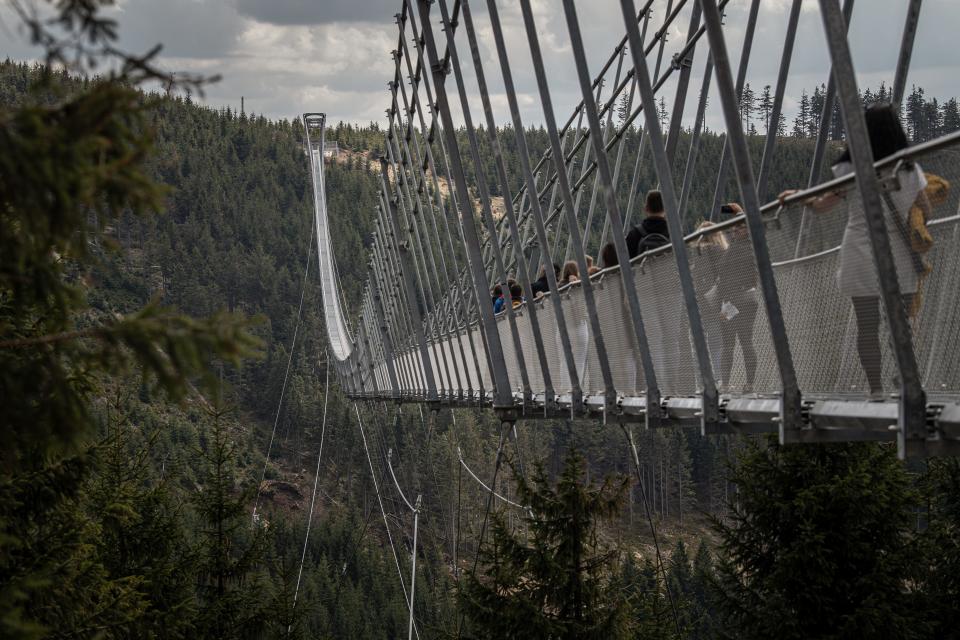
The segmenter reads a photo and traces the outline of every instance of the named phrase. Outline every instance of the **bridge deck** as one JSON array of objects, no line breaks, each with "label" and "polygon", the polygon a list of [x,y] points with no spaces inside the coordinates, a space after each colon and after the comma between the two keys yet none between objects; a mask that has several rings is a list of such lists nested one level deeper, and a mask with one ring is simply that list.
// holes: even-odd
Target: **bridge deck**
[{"label": "bridge deck", "polygon": [[[306,115],[326,318],[341,387],[350,397],[493,408],[505,419],[596,415],[607,421],[642,420],[649,425],[698,424],[704,433],[778,431],[782,442],[897,440],[902,456],[960,453],[960,134],[905,149],[872,165],[866,125],[843,23],[847,20],[831,0],[820,0],[833,72],[824,113],[831,113],[835,98],[840,103],[851,161],[846,175],[761,208],[757,194],[772,181],[772,151],[780,137],[770,126],[756,179],[739,109],[759,0],[752,0],[735,86],[717,0],[699,0],[664,16],[649,41],[644,40],[651,14],[623,4],[626,34],[596,76],[590,77],[574,3],[562,3],[583,99],[563,126],[555,120],[534,14],[524,0],[522,14],[550,146],[532,168],[509,59],[495,4],[489,2],[487,19],[495,44],[513,127],[499,133],[486,83],[469,2],[403,2],[381,176],[382,193],[371,247],[370,274],[351,333],[339,298],[323,185],[323,116]],[[627,245],[618,233],[638,206],[640,153],[628,186],[620,162],[634,123],[644,123],[641,144],[649,147],[664,200],[670,244],[630,259],[629,269],[611,268],[560,288],[547,273],[550,294],[529,298],[531,279],[540,267],[572,258],[586,272],[585,246],[597,247],[612,238],[619,265],[628,264]],[[681,238],[695,166],[698,134],[713,76],[726,124],[726,144],[717,175],[713,210],[719,209],[730,163],[734,166],[744,213]],[[683,179],[672,174],[693,56],[704,35],[710,51]],[[493,155],[507,210],[495,218],[487,175],[481,170],[467,180],[464,161],[485,162],[479,151],[481,134],[493,150],[509,135],[521,164],[520,189],[514,193],[501,152]],[[778,121],[800,12],[791,11],[770,122]],[[494,316],[490,286],[516,275],[527,297],[515,307]],[[902,100],[917,21],[907,19],[893,84],[894,103]],[[690,18],[686,40],[679,40],[672,65],[660,73],[668,29],[682,15]],[[462,69],[471,63],[483,107],[484,127],[475,126]],[[641,106],[655,103],[668,78],[676,89],[672,112],[665,128],[656,111]],[[828,117],[822,118],[811,170],[811,185],[825,161]],[[924,227],[930,234],[929,249],[910,248]],[[615,105],[626,106],[624,121],[613,127]],[[923,190],[923,182],[939,183],[940,191]],[[466,125],[458,133],[453,108]],[[591,193],[584,220],[583,194]],[[912,0],[908,18],[920,9]]]},{"label": "bridge deck", "polygon": [[[797,373],[807,406],[809,424],[825,439],[895,439],[890,427],[897,424],[897,374],[885,322],[881,322],[881,355],[885,397],[871,396],[858,356],[856,318],[850,298],[840,293],[837,280],[839,249],[850,208],[860,206],[855,194],[827,211],[815,212],[803,203],[828,189],[852,189],[852,175],[795,197],[783,207],[774,202],[763,209],[767,236]],[[932,269],[923,286],[921,307],[911,321],[913,343],[939,433],[948,439],[960,437],[955,415],[960,411],[960,243],[960,191],[934,207],[928,226],[935,243],[925,257]],[[619,266],[601,271],[592,278],[600,322],[617,393],[616,404],[605,407],[603,382],[579,283],[564,286],[560,290],[585,401],[575,414],[637,420],[645,418],[645,380],[625,307]],[[699,423],[701,384],[670,246],[634,258],[631,265],[645,316],[667,423]],[[753,389],[747,389],[742,345],[737,345],[729,381],[721,390],[722,421],[706,430],[776,431],[781,386],[768,327],[761,306],[752,323],[753,343],[758,357]],[[570,376],[562,356],[548,294],[519,306],[515,313],[526,363],[537,363],[528,305],[537,305],[556,396],[545,398],[542,371],[528,366],[530,394],[523,394],[518,357],[508,352],[506,362],[516,407],[525,418],[570,416],[573,405]],[[438,402],[459,406],[493,406],[492,377],[486,361],[474,361],[461,345],[472,341],[478,354],[483,354],[483,339],[477,322],[439,340],[428,340],[432,370],[437,372]],[[709,293],[716,279],[717,251],[735,251],[729,240],[744,223],[742,216],[685,238],[703,316],[714,313],[716,322],[706,321],[711,360],[717,361],[723,348],[723,337]],[[395,397],[384,362],[369,361],[352,396],[422,402],[429,400],[419,348],[412,345],[398,352],[393,362],[404,383]],[[887,176],[902,160],[919,164],[924,171],[960,185],[960,138],[952,136],[907,151],[883,164]],[[502,343],[512,344],[506,311],[495,316]],[[378,331],[371,325],[367,330],[375,353],[383,353]],[[719,249],[716,240],[722,232],[729,248]],[[796,434],[797,440],[814,439],[813,435]],[[753,274],[735,274],[744,280]]]}]

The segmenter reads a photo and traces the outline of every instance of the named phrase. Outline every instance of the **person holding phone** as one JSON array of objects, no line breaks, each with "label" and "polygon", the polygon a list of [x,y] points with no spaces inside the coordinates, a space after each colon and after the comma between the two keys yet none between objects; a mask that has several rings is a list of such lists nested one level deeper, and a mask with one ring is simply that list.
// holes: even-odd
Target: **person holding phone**
[{"label": "person holding phone", "polygon": [[[716,271],[717,275],[713,310],[718,313],[721,338],[721,348],[719,360],[718,380],[722,389],[729,391],[736,347],[738,341],[743,357],[745,379],[742,392],[749,393],[753,391],[758,362],[754,339],[754,331],[759,305],[757,290],[757,272],[746,224],[741,222],[724,234],[722,255],[719,259]],[[739,215],[743,211],[739,204],[729,203],[721,207],[721,211],[729,215]]]}]

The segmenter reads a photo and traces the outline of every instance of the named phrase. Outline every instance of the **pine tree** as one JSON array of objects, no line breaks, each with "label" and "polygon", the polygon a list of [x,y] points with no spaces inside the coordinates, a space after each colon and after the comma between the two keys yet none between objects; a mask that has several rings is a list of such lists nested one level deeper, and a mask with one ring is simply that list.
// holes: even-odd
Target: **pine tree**
[{"label": "pine tree", "polygon": [[816,87],[810,98],[808,124],[808,137],[813,138],[817,138],[819,131],[824,109],[826,88],[824,84]]},{"label": "pine tree", "polygon": [[660,122],[661,127],[665,127],[668,121],[669,117],[665,101],[665,98],[661,96],[658,105],[658,115]]},{"label": "pine tree", "polygon": [[667,583],[677,608],[681,629],[685,634],[689,633],[695,622],[698,613],[690,606],[694,588],[694,579],[689,557],[686,550],[686,546],[681,538],[677,542],[671,554],[667,574]]},{"label": "pine tree", "polygon": [[710,640],[718,636],[714,621],[716,616],[712,591],[715,580],[714,560],[710,549],[705,540],[701,540],[693,561],[692,590],[688,597],[693,613],[692,617],[693,621],[689,636],[691,640]]},{"label": "pine tree", "polygon": [[839,141],[843,139],[845,134],[843,119],[841,110],[840,109],[839,100],[834,99],[833,104],[831,120],[830,139],[835,141]]},{"label": "pine tree", "polygon": [[955,637],[960,624],[960,614],[953,604],[960,596],[960,464],[957,459],[928,461],[928,468],[922,477],[920,485],[927,508],[925,513],[926,527],[921,540],[923,545],[925,561],[917,564],[919,572],[914,581],[920,585],[930,612],[926,619],[931,626],[929,638]]},{"label": "pine tree", "polygon": [[942,130],[943,134],[951,133],[960,130],[960,107],[958,107],[958,102],[956,98],[951,98],[943,103],[941,116]]},{"label": "pine tree", "polygon": [[802,138],[807,137],[809,132],[810,102],[809,97],[804,89],[801,95],[798,112],[794,120],[792,133],[793,137]]},{"label": "pine tree", "polygon": [[471,575],[465,579],[459,600],[477,636],[494,638],[626,638],[626,608],[613,586],[610,574],[616,556],[599,542],[596,529],[600,521],[614,517],[621,506],[628,484],[626,479],[606,479],[598,488],[585,484],[585,462],[576,449],[570,449],[556,487],[552,487],[542,466],[537,466],[530,485],[520,477],[517,483],[517,497],[524,504],[530,505],[531,513],[525,520],[530,536],[529,542],[510,529],[502,515],[494,516],[491,543],[480,552],[484,576]]},{"label": "pine tree", "polygon": [[717,600],[726,631],[740,638],[866,637],[881,634],[887,637],[914,637],[925,614],[916,595],[904,591],[904,584],[918,558],[916,545],[910,541],[910,510],[915,501],[904,470],[889,447],[859,444],[788,447],[750,442],[731,478],[739,489],[730,524],[716,523],[721,540]]},{"label": "pine tree", "polygon": [[624,91],[618,103],[617,110],[618,128],[622,127],[629,117],[630,116],[629,101],[629,92]]},{"label": "pine tree", "polygon": [[132,636],[149,637],[162,628],[168,637],[185,637],[192,634],[194,621],[192,559],[184,526],[165,482],[157,482],[152,476],[149,460],[152,447],[160,432],[144,433],[131,420],[136,407],[131,400],[133,389],[121,385],[112,392],[103,417],[105,432],[97,450],[97,473],[88,483],[83,502],[91,522],[97,523],[99,532],[95,540],[98,555],[110,579],[135,586],[142,613],[129,626]]},{"label": "pine tree", "polygon": [[264,530],[258,527],[251,535],[248,506],[253,496],[252,486],[239,491],[235,474],[235,448],[230,438],[226,417],[227,413],[222,407],[212,407],[210,411],[206,450],[200,452],[202,470],[199,488],[195,496],[196,508],[201,521],[199,557],[197,563],[199,607],[197,626],[201,635],[219,638],[228,637],[256,637],[265,620],[259,593],[263,588],[254,572],[264,557]]},{"label": "pine tree", "polygon": [[885,82],[881,80],[881,84],[875,94],[875,101],[883,103],[891,102],[893,97],[891,92],[886,86]]},{"label": "pine tree", "polygon": [[924,104],[924,122],[926,139],[933,139],[941,135],[943,129],[941,109],[937,99],[934,98]]},{"label": "pine tree", "polygon": [[675,636],[676,630],[667,596],[660,575],[649,558],[645,558],[639,567],[632,555],[628,555],[623,563],[616,579],[616,584],[630,613],[633,624],[631,639],[640,640],[660,640]]},{"label": "pine tree", "polygon": [[759,99],[758,110],[763,120],[764,126],[764,134],[767,135],[770,131],[770,124],[771,113],[773,109],[773,98],[770,85],[765,85]]},{"label": "pine tree", "polygon": [[926,129],[924,108],[925,104],[924,93],[923,89],[914,86],[906,101],[906,107],[905,111],[908,133],[914,142],[919,142],[925,140]]},{"label": "pine tree", "polygon": [[757,109],[756,104],[756,96],[754,91],[751,87],[749,83],[746,83],[741,94],[739,105],[741,119],[745,130],[750,131],[752,118]]},{"label": "pine tree", "polygon": [[[94,264],[110,261],[115,243],[108,230],[128,212],[143,214],[159,209],[164,192],[146,170],[152,149],[151,124],[138,81],[171,79],[153,67],[153,57],[128,56],[115,52],[116,24],[99,13],[102,2],[57,4],[58,21],[26,14],[26,26],[37,42],[46,45],[50,64],[69,69],[76,57],[118,70],[81,83],[45,67],[18,101],[0,104],[0,201],[4,202],[0,235],[0,381],[3,406],[0,433],[0,636],[13,639],[38,637],[53,629],[62,637],[88,637],[96,634],[131,635],[145,617],[148,568],[126,565],[98,541],[105,532],[129,530],[131,501],[118,502],[117,510],[90,516],[86,509],[88,483],[97,467],[95,398],[107,379],[135,373],[176,399],[186,396],[189,378],[201,379],[211,358],[220,357],[235,362],[255,344],[238,319],[225,315],[199,322],[153,304],[121,313],[94,306],[89,276]],[[132,505],[144,515],[150,506],[148,496],[135,496]]]}]

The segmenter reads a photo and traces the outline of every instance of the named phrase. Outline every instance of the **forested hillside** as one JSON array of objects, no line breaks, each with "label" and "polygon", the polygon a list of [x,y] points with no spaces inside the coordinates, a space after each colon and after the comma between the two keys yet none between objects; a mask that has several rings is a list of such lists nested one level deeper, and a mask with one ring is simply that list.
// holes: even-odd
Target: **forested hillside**
[{"label": "forested hillside", "polygon": [[[173,358],[199,359],[179,394],[161,384],[164,363],[106,370],[78,385],[94,429],[39,450],[33,441],[4,453],[0,509],[0,637],[112,637],[201,638],[266,637],[395,638],[406,634],[407,614],[398,568],[408,582],[411,519],[386,467],[387,454],[407,497],[422,496],[415,612],[420,638],[495,637],[490,617],[523,621],[543,601],[520,593],[538,579],[549,585],[570,577],[562,568],[504,562],[503,556],[539,532],[536,518],[563,523],[563,499],[581,500],[577,489],[614,478],[595,514],[588,585],[598,606],[611,606],[611,637],[653,638],[738,636],[771,637],[770,620],[789,621],[784,637],[830,636],[830,629],[814,628],[819,607],[834,606],[829,619],[849,619],[849,630],[890,629],[893,637],[944,637],[955,630],[958,562],[956,464],[904,469],[889,447],[852,445],[781,450],[736,437],[702,437],[692,428],[636,432],[648,496],[620,477],[632,464],[620,429],[592,422],[540,421],[518,424],[516,440],[506,433],[505,460],[495,471],[495,451],[504,435],[493,415],[350,404],[334,387],[324,396],[327,369],[320,297],[311,256],[312,194],[299,124],[195,105],[189,98],[137,93],[129,108],[143,111],[131,135],[147,134],[152,144],[142,157],[145,178],[162,186],[160,214],[121,200],[115,217],[101,221],[93,203],[81,207],[88,255],[58,273],[86,305],[76,319],[48,330],[64,333],[137,313],[146,305],[161,305],[197,318],[211,317],[212,348],[170,348]],[[327,133],[349,152],[327,165],[327,191],[338,260],[348,305],[367,277],[365,250],[379,190],[376,159],[383,146],[383,129],[340,124]],[[100,86],[61,75],[46,86],[42,69],[8,62],[0,66],[0,104],[5,141],[27,139],[31,129],[11,115],[36,105],[36,118]],[[813,141],[799,134],[781,139],[767,198],[781,188],[804,184]],[[704,133],[687,224],[709,208],[723,137]],[[511,500],[538,501],[536,514],[490,502],[470,470]],[[15,357],[4,355],[4,391],[15,390],[15,373],[29,368]],[[312,530],[303,545],[320,442],[323,446]],[[4,310],[2,340],[32,340],[30,330],[14,324]],[[510,593],[502,611],[488,608],[490,583]],[[5,272],[0,301],[10,307],[20,284]],[[629,136],[623,171],[632,171],[639,144],[639,130]],[[503,130],[509,170],[518,164],[511,131]],[[655,185],[651,161],[641,163],[641,190]],[[658,572],[651,526],[656,526],[665,564]],[[543,129],[526,132],[534,150],[547,146]],[[5,238],[27,232],[3,217]],[[690,135],[682,134],[677,165],[682,168]],[[26,419],[4,417],[6,436]],[[303,552],[303,575],[295,607],[293,595]],[[14,185],[6,181],[4,202],[14,202]],[[492,162],[481,169],[495,186]],[[363,439],[368,439],[375,460],[365,457]],[[762,141],[750,139],[757,159]],[[230,332],[236,322],[249,336]]]}]

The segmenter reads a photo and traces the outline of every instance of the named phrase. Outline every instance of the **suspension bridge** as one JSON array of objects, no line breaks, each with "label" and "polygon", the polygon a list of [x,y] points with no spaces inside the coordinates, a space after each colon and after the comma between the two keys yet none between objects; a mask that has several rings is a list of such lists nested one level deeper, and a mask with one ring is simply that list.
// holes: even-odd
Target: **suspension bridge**
[{"label": "suspension bridge", "polygon": [[[831,64],[807,185],[780,200],[763,205],[759,198],[776,179],[772,172],[779,127],[769,126],[759,158],[748,143],[739,107],[759,20],[760,0],[752,0],[735,41],[722,15],[729,0],[622,0],[622,36],[599,68],[591,68],[581,29],[586,5],[569,0],[559,2],[581,100],[570,113],[557,113],[543,61],[541,29],[529,0],[518,2],[549,145],[541,155],[530,150],[504,27],[495,0],[405,0],[395,18],[398,31],[379,178],[381,190],[364,291],[348,311],[339,283],[328,216],[324,178],[325,116],[318,113],[303,114],[316,206],[316,237],[331,362],[341,389],[353,399],[494,410],[505,424],[528,419],[585,417],[657,427],[697,424],[704,434],[778,432],[780,442],[897,441],[901,457],[957,454],[960,449],[960,181],[960,136],[950,135],[874,159],[846,28],[857,23],[852,0],[819,0],[820,18]],[[716,182],[711,221],[727,200],[740,203],[742,211],[696,230],[685,227],[709,98],[720,106],[726,130],[722,160],[710,169]],[[669,243],[633,257],[624,235],[642,216],[642,192],[655,188],[661,191]],[[769,122],[780,122],[803,2],[794,0],[781,19],[786,23]],[[902,103],[921,10],[921,0],[909,1],[895,66],[889,70],[894,106]],[[842,113],[850,170],[824,182],[830,121],[836,103]],[[632,167],[623,162],[628,139],[638,136],[654,165],[656,184],[640,184],[642,151]],[[685,113],[696,50],[707,52],[696,112]],[[488,81],[495,81],[506,98],[510,119],[497,122]],[[609,243],[615,259],[592,275],[588,258]],[[927,246],[915,249],[908,236],[916,207]],[[580,280],[562,282],[552,265],[574,261]],[[490,290],[503,283],[504,309],[496,314]],[[853,291],[843,282],[854,270],[868,293]],[[673,107],[664,122],[654,106],[664,96]],[[492,34],[493,52],[484,58],[478,37]],[[671,56],[664,56],[668,34],[682,34]],[[916,188],[916,181],[942,185],[939,194]],[[854,232],[863,238],[862,254],[851,253]],[[515,300],[505,284],[514,279],[523,295]],[[732,170],[738,193],[723,192]],[[518,167],[506,163],[506,147],[518,156]],[[540,273],[545,293],[532,295]],[[493,163],[495,182],[480,168]],[[683,125],[691,144],[678,145]],[[919,267],[904,270],[905,255]],[[740,47],[736,68],[730,54]]]}]

